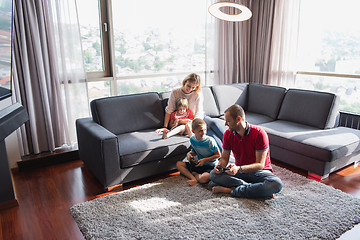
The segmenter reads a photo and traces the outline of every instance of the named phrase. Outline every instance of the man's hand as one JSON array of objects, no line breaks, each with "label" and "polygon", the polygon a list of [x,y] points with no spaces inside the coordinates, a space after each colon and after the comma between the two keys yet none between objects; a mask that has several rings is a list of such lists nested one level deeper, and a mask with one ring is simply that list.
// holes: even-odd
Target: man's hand
[{"label": "man's hand", "polygon": [[221,166],[221,164],[219,164],[214,167],[215,171],[217,174],[222,173],[224,172],[224,168],[225,167]]},{"label": "man's hand", "polygon": [[221,166],[219,164],[214,167],[215,171],[215,173],[220,174],[218,173],[222,173],[221,172],[218,167]]},{"label": "man's hand", "polygon": [[237,174],[239,172],[240,168],[240,167],[233,164],[231,164],[229,165],[230,169],[231,170],[226,170],[225,172],[230,175],[233,176]]}]

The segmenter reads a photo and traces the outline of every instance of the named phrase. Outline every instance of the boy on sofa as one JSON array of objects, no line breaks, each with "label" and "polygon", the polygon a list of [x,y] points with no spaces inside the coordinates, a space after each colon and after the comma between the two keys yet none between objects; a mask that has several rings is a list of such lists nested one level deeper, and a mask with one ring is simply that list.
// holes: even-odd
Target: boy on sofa
[{"label": "boy on sofa", "polygon": [[187,153],[187,158],[183,161],[178,161],[176,165],[177,169],[185,176],[191,180],[186,181],[190,186],[194,186],[197,183],[207,183],[210,178],[210,172],[215,166],[217,162],[216,159],[220,158],[220,152],[218,147],[215,141],[212,137],[206,135],[207,127],[205,121],[199,118],[197,118],[192,121],[192,132],[195,134],[190,138],[190,142],[193,150]]},{"label": "boy on sofa", "polygon": [[191,122],[194,117],[192,112],[188,107],[188,100],[185,98],[178,98],[175,103],[176,109],[170,116],[170,121],[169,125],[171,129],[170,128],[170,132],[168,129],[163,129],[162,138],[165,139],[169,137],[173,136],[177,134],[182,135],[188,135],[190,138],[192,135],[191,126]]}]

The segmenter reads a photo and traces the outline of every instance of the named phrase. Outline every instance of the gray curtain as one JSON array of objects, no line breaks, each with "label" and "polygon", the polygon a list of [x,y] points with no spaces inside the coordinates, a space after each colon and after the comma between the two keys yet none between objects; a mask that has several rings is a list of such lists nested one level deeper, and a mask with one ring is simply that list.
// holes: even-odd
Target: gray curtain
[{"label": "gray curtain", "polygon": [[[217,49],[216,56],[215,82],[218,84],[226,84],[242,82],[269,83],[267,78],[269,69],[271,42],[275,4],[275,0],[246,0],[242,1],[232,1],[246,6],[251,10],[253,15],[251,19],[243,22],[229,22],[220,20],[216,20]],[[234,9],[230,8],[228,12],[234,14]]]},{"label": "gray curtain", "polygon": [[272,38],[270,60],[270,67],[268,71],[269,84],[289,87],[294,87],[296,78],[296,73],[297,65],[296,67],[297,52],[299,28],[300,12],[301,0],[277,0],[275,8],[274,24]]},{"label": "gray curtain", "polygon": [[[30,120],[18,132],[21,155],[26,155],[30,153],[38,153],[46,151],[53,151],[57,148],[66,145],[71,145],[75,140],[75,119],[82,115],[89,116],[85,74],[82,56],[80,36],[77,18],[75,1],[67,0],[20,0],[14,2],[13,49],[13,75],[14,93],[13,101],[20,102],[27,110]],[[85,108],[80,110],[79,106]]]}]

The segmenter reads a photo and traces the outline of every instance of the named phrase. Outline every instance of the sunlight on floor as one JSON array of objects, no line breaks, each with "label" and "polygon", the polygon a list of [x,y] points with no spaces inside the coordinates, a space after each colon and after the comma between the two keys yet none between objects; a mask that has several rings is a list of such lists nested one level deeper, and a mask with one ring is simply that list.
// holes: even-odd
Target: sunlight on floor
[{"label": "sunlight on floor", "polygon": [[153,198],[147,199],[134,201],[130,203],[130,206],[139,211],[144,212],[160,210],[176,206],[181,205],[180,203],[172,201],[166,200],[168,199],[155,197]]}]

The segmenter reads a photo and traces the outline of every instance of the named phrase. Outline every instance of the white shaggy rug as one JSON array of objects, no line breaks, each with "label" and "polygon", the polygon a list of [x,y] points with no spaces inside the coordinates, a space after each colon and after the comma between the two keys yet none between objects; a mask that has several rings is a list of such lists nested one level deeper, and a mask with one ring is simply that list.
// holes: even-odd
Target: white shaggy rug
[{"label": "white shaggy rug", "polygon": [[181,176],[173,176],[162,180],[72,206],[70,211],[85,239],[272,239],[276,240],[283,239],[335,239],[355,225],[360,222],[360,200],[340,191],[273,165],[276,174],[281,178],[284,184],[283,190],[276,195],[275,199],[247,199],[233,198],[226,195],[216,195],[201,185],[190,187],[185,183],[185,178]]}]

